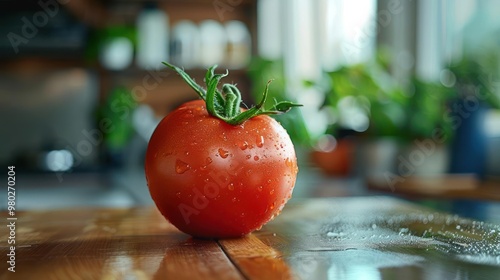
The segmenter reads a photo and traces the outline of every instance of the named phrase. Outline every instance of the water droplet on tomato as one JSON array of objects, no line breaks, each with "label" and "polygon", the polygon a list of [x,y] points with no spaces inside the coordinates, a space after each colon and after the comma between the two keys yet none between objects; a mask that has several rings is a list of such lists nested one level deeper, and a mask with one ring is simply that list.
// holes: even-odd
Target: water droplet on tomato
[{"label": "water droplet on tomato", "polygon": [[225,133],[222,134],[218,136],[225,141],[227,141],[227,137]]},{"label": "water droplet on tomato", "polygon": [[176,164],[176,168],[175,166],[176,173],[181,174],[185,173],[185,172],[191,168],[188,164],[178,159],[177,158]]},{"label": "water droplet on tomato", "polygon": [[291,159],[287,157],[285,160],[285,163],[287,167],[292,167],[293,165],[293,163]]},{"label": "water droplet on tomato", "polygon": [[284,201],[279,207],[278,212],[278,214],[281,213],[281,212],[283,209],[285,205]]},{"label": "water droplet on tomato", "polygon": [[271,183],[273,181],[270,179],[268,179],[267,183]]},{"label": "water droplet on tomato", "polygon": [[239,215],[242,217],[246,216],[245,215],[245,213],[243,212]]},{"label": "water droplet on tomato", "polygon": [[241,150],[246,150],[248,147],[248,143],[245,141],[244,141],[240,143],[239,146]]},{"label": "water droplet on tomato", "polygon": [[256,142],[257,147],[261,148],[262,146],[263,148],[264,142],[264,137],[262,136],[258,136]]},{"label": "water droplet on tomato", "polygon": [[229,154],[229,152],[221,148],[219,148],[218,150],[218,154],[222,157],[220,158],[227,158]]},{"label": "water droplet on tomato", "polygon": [[259,186],[258,189],[260,191],[264,190],[263,189],[263,186]]},{"label": "water droplet on tomato", "polygon": [[259,160],[259,156],[254,156],[254,160],[257,161]]},{"label": "water droplet on tomato", "polygon": [[251,155],[246,155],[246,159],[250,159],[251,157]]},{"label": "water droplet on tomato", "polygon": [[181,192],[177,192],[176,195],[179,199],[181,196]]},{"label": "water droplet on tomato", "polygon": [[274,190],[273,188],[270,192],[270,195],[274,194]]},{"label": "water droplet on tomato", "polygon": [[189,151],[186,151],[185,154],[187,157],[189,155]]},{"label": "water droplet on tomato", "polygon": [[[272,205],[271,204],[269,208],[271,209],[269,210],[273,210],[275,207],[275,203],[274,201]],[[273,216],[274,216],[274,215],[273,214]]]},{"label": "water droplet on tomato", "polygon": [[228,185],[228,189],[232,191],[233,189],[234,191],[234,184],[233,183],[229,183]]},{"label": "water droplet on tomato", "polygon": [[211,164],[213,161],[211,158],[212,157],[207,157],[206,160],[207,165]]},{"label": "water droplet on tomato", "polygon": [[233,203],[237,201],[237,198],[235,197],[233,197],[232,200]]},{"label": "water droplet on tomato", "polygon": [[192,118],[194,117],[193,112],[193,111],[189,109],[189,110],[186,111],[183,116],[185,118]]}]

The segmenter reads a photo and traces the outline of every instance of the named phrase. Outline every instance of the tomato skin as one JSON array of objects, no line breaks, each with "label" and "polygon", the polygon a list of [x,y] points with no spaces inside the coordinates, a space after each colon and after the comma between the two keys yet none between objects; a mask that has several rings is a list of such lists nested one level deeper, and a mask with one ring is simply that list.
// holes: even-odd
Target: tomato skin
[{"label": "tomato skin", "polygon": [[242,236],[258,229],[279,213],[292,194],[298,170],[296,157],[293,145],[288,135],[281,125],[269,116],[262,115],[250,119],[238,126],[229,125],[222,120],[211,116],[207,113],[204,101],[196,100],[184,104],[172,112],[160,122],[150,140],[146,154],[145,171],[149,189],[154,202],[164,217],[180,230],[195,237],[212,238],[221,238]]}]

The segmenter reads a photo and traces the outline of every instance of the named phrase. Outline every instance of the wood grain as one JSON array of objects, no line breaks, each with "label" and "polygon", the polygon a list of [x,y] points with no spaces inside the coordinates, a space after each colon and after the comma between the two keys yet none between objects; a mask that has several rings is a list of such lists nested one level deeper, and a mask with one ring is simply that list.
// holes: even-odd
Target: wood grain
[{"label": "wood grain", "polygon": [[254,233],[243,238],[235,239],[220,240],[219,243],[227,254],[247,279],[291,279],[291,270],[284,260],[279,252],[271,247],[263,243]]},{"label": "wood grain", "polygon": [[[90,210],[86,209],[63,211],[29,212],[18,213],[16,273],[12,273],[2,270],[0,279],[176,279],[242,279],[241,275],[215,241],[196,240],[180,232],[171,225],[153,208],[135,208],[131,209],[110,209]],[[2,261],[6,254],[6,248],[2,245]],[[1,240],[6,240],[7,236],[2,233]]]}]

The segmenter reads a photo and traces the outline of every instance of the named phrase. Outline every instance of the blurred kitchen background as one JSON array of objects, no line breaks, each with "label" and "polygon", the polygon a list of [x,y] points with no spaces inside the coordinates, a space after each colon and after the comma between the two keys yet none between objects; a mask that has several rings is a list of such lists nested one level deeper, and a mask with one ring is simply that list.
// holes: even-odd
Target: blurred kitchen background
[{"label": "blurred kitchen background", "polygon": [[[249,106],[259,97],[268,79],[275,79],[270,88],[271,99],[292,99],[305,106],[277,118],[289,132],[296,146],[300,168],[294,198],[330,196],[389,195],[401,197],[435,208],[500,223],[500,125],[500,2],[493,0],[303,0],[173,0],[157,1],[135,0],[5,0],[0,3],[0,119],[1,129],[0,162],[2,166],[16,165],[18,209],[40,209],[95,206],[118,207],[151,204],[143,172],[143,162],[148,140],[159,120],[171,110],[196,95],[179,77],[162,67],[161,61],[168,61],[183,67],[201,83],[207,67],[218,63],[220,72],[229,68],[230,74],[226,81],[238,84]],[[6,208],[6,198],[0,204]]]}]

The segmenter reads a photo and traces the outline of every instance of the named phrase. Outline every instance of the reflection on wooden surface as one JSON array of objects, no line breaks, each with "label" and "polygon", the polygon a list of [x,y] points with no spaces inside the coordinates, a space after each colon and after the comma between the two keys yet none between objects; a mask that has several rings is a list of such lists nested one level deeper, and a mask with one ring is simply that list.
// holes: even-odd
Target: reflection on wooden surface
[{"label": "reflection on wooden surface", "polygon": [[[431,212],[394,199],[379,197],[366,198],[318,199],[289,204],[281,215],[261,230],[243,238],[220,240],[201,240],[193,239],[175,229],[153,208],[113,209],[93,209],[35,212],[21,212],[17,214],[16,243],[16,272],[11,274],[3,264],[0,279],[478,279],[497,279],[500,274],[500,227],[445,214]],[[6,262],[8,232],[2,230],[1,237],[2,264]],[[3,221],[8,218],[2,213]]]}]

